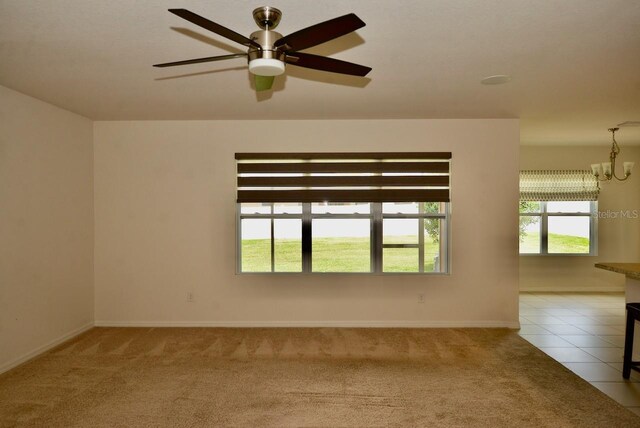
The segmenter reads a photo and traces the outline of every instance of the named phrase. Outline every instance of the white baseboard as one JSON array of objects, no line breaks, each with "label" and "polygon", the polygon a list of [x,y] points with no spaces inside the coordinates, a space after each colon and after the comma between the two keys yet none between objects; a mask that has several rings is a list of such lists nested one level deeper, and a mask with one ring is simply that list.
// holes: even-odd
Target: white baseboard
[{"label": "white baseboard", "polygon": [[62,343],[77,336],[82,333],[94,327],[94,323],[92,322],[73,330],[19,357],[0,366],[0,374],[27,362],[32,359]]},{"label": "white baseboard", "polygon": [[94,322],[96,327],[226,327],[230,328],[277,327],[295,328],[300,327],[311,327],[384,328],[503,328],[516,329],[520,327],[519,322],[501,321],[417,321],[397,320],[383,321],[377,320],[373,321],[120,321],[98,320]]},{"label": "white baseboard", "polygon": [[618,286],[606,287],[579,287],[563,286],[565,287],[551,286],[546,287],[544,286],[528,287],[524,287],[520,288],[519,292],[536,293],[534,292],[549,293],[549,292],[556,293],[585,293],[583,294],[592,293],[624,293],[625,289],[624,285],[619,287]]}]

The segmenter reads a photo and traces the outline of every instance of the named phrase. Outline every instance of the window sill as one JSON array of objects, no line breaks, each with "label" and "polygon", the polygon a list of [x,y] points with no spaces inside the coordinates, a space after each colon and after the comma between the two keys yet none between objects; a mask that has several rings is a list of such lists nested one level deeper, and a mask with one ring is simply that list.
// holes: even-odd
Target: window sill
[{"label": "window sill", "polygon": [[261,275],[270,276],[277,275],[292,276],[296,275],[303,276],[331,276],[338,275],[353,276],[357,275],[366,276],[393,276],[397,275],[402,276],[450,276],[450,272],[396,272],[380,273],[358,272],[236,272],[236,275],[241,276],[252,276]]},{"label": "window sill", "polygon": [[578,254],[572,254],[556,253],[552,253],[550,254],[519,254],[520,257],[597,257],[597,254],[582,253]]}]

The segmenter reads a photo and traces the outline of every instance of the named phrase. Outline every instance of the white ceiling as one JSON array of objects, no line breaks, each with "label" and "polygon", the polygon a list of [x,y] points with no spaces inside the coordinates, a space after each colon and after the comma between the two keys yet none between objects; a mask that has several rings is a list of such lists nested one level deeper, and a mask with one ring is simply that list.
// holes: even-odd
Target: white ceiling
[{"label": "white ceiling", "polygon": [[[149,0],[0,0],[0,84],[97,120],[184,119],[512,118],[521,117],[523,144],[609,144],[608,127],[627,120],[640,120],[640,1],[636,0],[311,0],[273,0],[270,4],[284,11],[278,31],[284,34],[353,11],[368,25],[356,32],[308,51],[370,66],[374,69],[366,78],[337,75],[288,66],[286,77],[277,78],[274,92],[258,94],[253,90],[244,59],[163,69],[150,67],[154,63],[239,52],[243,47],[198,27],[166,11],[170,8],[183,7],[246,35],[257,30],[250,12],[261,4],[255,1]],[[512,82],[502,86],[482,86],[479,80],[493,74],[511,74]],[[640,144],[640,128],[626,128],[618,134],[620,144]]]}]

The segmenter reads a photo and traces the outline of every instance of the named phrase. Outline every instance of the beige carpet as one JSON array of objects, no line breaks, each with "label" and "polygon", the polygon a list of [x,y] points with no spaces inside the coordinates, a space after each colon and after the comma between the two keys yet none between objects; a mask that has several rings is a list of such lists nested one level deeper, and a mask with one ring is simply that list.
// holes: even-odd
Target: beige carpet
[{"label": "beige carpet", "polygon": [[257,427],[318,426],[483,427],[640,427],[640,419],[539,351],[512,331],[496,329],[297,329],[95,328],[33,361],[0,376],[0,426],[85,427],[211,427],[224,426]]}]

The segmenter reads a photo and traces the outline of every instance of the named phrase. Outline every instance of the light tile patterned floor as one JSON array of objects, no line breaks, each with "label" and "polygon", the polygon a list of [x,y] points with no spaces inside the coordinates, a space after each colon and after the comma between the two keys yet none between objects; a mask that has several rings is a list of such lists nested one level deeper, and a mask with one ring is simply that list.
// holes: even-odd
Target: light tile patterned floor
[{"label": "light tile patterned floor", "polygon": [[636,413],[640,414],[640,373],[632,372],[631,380],[624,380],[621,373],[624,341],[625,321],[625,303],[624,294],[520,293],[520,335],[534,345],[612,398]]}]

